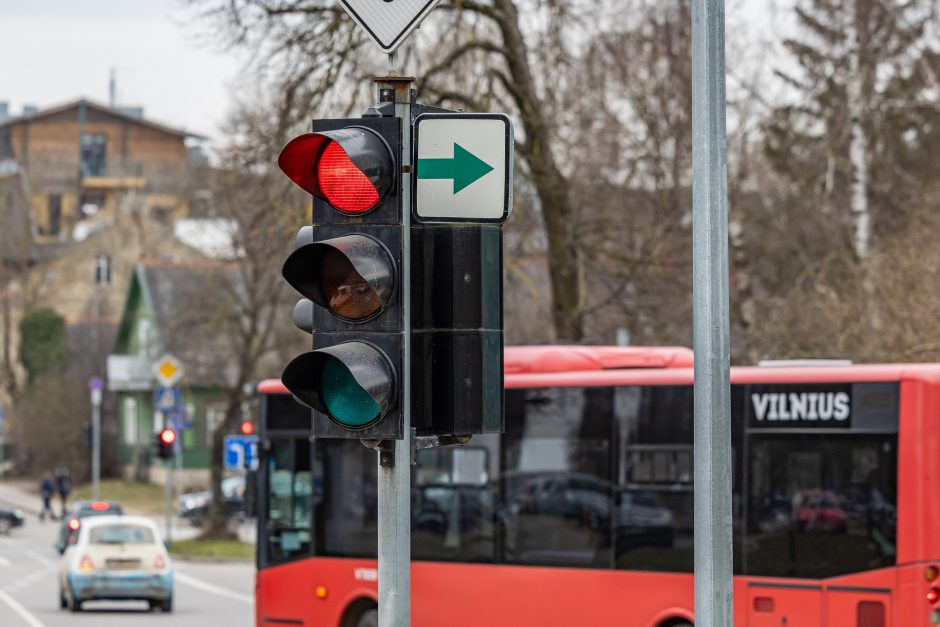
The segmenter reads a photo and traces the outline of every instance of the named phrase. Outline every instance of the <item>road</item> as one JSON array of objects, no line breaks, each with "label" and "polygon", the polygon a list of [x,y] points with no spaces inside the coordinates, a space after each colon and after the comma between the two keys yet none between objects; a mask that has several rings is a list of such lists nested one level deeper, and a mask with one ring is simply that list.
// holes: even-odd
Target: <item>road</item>
[{"label": "road", "polygon": [[75,614],[59,609],[58,598],[57,570],[59,557],[53,546],[59,523],[40,523],[31,515],[25,526],[12,531],[9,537],[0,537],[0,626],[5,627],[68,627],[75,626],[98,627],[131,627],[161,622],[176,627],[250,627],[254,625],[254,605],[253,601],[254,565],[249,563],[202,563],[175,561],[174,613],[149,612],[146,604],[137,602],[90,602],[85,604],[82,613]]}]

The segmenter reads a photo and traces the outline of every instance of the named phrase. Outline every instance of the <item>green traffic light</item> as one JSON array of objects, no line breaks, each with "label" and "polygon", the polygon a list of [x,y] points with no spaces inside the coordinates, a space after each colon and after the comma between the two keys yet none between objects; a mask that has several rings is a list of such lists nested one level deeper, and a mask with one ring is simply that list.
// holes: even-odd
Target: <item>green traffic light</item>
[{"label": "green traffic light", "polygon": [[323,368],[321,374],[321,395],[324,403],[333,419],[345,426],[352,428],[361,428],[367,426],[378,418],[380,413],[380,408],[378,404],[367,391],[360,386],[346,366],[339,360],[335,358],[329,358]]}]

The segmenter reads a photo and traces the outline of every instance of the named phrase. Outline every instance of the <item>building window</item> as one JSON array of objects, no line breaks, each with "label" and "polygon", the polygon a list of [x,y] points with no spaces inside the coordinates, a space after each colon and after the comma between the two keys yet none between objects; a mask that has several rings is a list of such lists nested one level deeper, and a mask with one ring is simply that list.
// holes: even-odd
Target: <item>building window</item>
[{"label": "building window", "polygon": [[94,262],[94,280],[96,285],[110,285],[112,282],[112,272],[111,257],[108,255],[96,255]]},{"label": "building window", "polygon": [[226,413],[226,403],[213,403],[206,406],[206,445],[211,447],[213,437],[216,430],[220,428],[225,419]]},{"label": "building window", "polygon": [[131,397],[125,397],[123,404],[123,440],[126,445],[134,445],[138,443],[138,427],[137,402],[135,398]]},{"label": "building window", "polygon": [[106,136],[103,134],[82,134],[80,141],[81,175],[85,177],[104,176],[106,172]]}]

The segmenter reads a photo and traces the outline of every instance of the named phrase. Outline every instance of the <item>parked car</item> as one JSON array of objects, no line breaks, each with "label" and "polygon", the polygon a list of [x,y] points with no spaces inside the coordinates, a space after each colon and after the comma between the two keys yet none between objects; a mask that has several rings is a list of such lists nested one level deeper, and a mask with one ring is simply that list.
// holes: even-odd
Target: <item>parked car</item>
[{"label": "parked car", "polygon": [[9,534],[10,530],[23,525],[25,520],[24,513],[19,509],[13,509],[2,506],[0,506],[0,534],[5,535]]},{"label": "parked car", "polygon": [[164,612],[171,612],[173,605],[173,569],[171,561],[156,524],[145,517],[107,515],[83,520],[75,543],[61,562],[59,573],[59,607],[75,612],[80,611],[84,602],[92,600],[143,600],[149,603],[151,609],[159,608]]},{"label": "parked car", "polygon": [[76,501],[72,506],[68,513],[63,519],[58,539],[55,545],[59,553],[63,554],[68,547],[76,542],[84,518],[111,515],[121,515],[123,511],[119,503],[112,501]]},{"label": "parked car", "polygon": [[[180,498],[179,516],[190,521],[195,526],[200,525],[208,515],[212,494],[209,490],[182,494]],[[245,475],[236,475],[222,480],[221,488],[225,501],[225,511],[229,517],[236,516],[244,513],[246,480]]]}]

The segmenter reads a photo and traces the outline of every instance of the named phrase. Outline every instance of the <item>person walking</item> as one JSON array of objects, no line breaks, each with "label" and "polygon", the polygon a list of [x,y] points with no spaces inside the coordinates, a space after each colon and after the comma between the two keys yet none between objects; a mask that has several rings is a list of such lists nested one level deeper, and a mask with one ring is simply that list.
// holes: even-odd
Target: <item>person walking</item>
[{"label": "person walking", "polygon": [[56,469],[56,483],[61,502],[61,515],[64,519],[66,515],[66,506],[68,498],[72,490],[72,486],[69,472],[67,468],[63,466]]},{"label": "person walking", "polygon": [[47,472],[42,477],[40,485],[40,492],[42,497],[43,505],[42,509],[39,514],[40,521],[44,521],[47,512],[51,519],[55,521],[55,515],[51,506],[51,502],[55,489],[51,473]]}]

